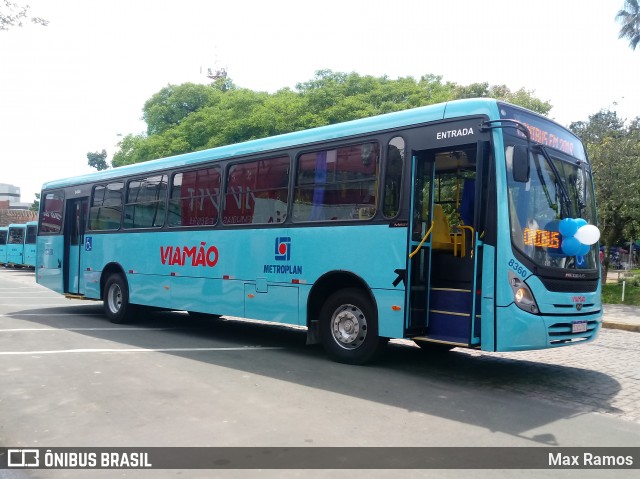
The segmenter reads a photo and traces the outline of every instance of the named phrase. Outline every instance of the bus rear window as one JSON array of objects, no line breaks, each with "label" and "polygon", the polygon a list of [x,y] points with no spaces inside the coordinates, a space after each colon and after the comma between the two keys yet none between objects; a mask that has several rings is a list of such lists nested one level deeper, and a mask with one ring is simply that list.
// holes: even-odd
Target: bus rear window
[{"label": "bus rear window", "polygon": [[188,171],[174,175],[171,188],[168,213],[168,226],[195,226],[216,225],[219,214],[219,200],[221,177],[219,167]]},{"label": "bus rear window", "polygon": [[37,226],[35,225],[28,225],[26,228],[26,235],[25,244],[36,244],[37,240]]},{"label": "bus rear window", "polygon": [[231,165],[228,171],[223,219],[224,224],[258,224],[281,223],[286,219],[288,202],[289,167],[290,162],[288,157],[279,157],[249,162],[240,163]]},{"label": "bus rear window", "polygon": [[9,237],[8,244],[24,244],[25,228],[21,227],[11,228],[10,226],[9,231]]},{"label": "bus rear window", "polygon": [[64,202],[64,197],[62,192],[54,192],[50,193],[45,193],[42,200],[40,216],[39,233],[60,233],[62,226],[62,214]]},{"label": "bus rear window", "polygon": [[299,156],[293,213],[294,220],[301,221],[365,220],[374,217],[377,203],[377,177],[379,158],[379,145],[373,142],[303,154]]}]

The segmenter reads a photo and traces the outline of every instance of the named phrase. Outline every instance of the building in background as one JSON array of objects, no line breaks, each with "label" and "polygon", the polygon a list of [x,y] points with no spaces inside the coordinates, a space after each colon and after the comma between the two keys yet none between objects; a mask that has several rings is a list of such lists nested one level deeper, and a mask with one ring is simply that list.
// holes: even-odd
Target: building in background
[{"label": "building in background", "polygon": [[21,203],[20,188],[6,183],[0,183],[0,226],[6,226],[12,223],[25,223],[29,221],[33,221],[37,219],[37,212],[30,211],[32,203]]}]

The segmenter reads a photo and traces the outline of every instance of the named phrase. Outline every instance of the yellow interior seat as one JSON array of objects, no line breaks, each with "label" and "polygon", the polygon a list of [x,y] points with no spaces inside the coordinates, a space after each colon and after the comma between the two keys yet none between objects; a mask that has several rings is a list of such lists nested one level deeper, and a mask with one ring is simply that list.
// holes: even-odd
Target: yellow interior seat
[{"label": "yellow interior seat", "polygon": [[447,218],[440,204],[433,204],[433,219],[432,242],[433,249],[448,250],[453,250],[453,244],[450,233],[450,229]]},{"label": "yellow interior seat", "polygon": [[466,255],[464,238],[463,234],[452,233],[446,216],[443,210],[442,205],[438,204],[433,204],[433,219],[432,242],[433,249],[442,250],[453,251],[456,256],[459,254],[462,258]]}]

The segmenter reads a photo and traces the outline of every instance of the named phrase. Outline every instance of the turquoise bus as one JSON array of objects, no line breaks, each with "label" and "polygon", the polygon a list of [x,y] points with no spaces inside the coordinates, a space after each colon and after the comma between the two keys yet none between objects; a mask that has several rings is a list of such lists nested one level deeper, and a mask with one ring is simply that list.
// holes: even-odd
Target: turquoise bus
[{"label": "turquoise bus", "polygon": [[39,222],[35,221],[25,223],[26,229],[25,235],[24,252],[24,258],[23,265],[30,268],[35,268],[36,256],[37,234],[38,223]]},{"label": "turquoise bus", "polygon": [[357,365],[373,359],[390,338],[409,338],[425,348],[467,347],[490,351],[513,351],[556,347],[594,340],[600,329],[602,314],[598,237],[592,173],[583,144],[571,132],[547,118],[512,105],[490,99],[469,99],[434,105],[135,164],[42,185],[36,270],[38,283],[69,297],[102,300],[107,318],[116,323],[131,320],[142,305],[186,311],[193,315],[226,315],[307,327],[308,343],[321,343],[333,359]]},{"label": "turquoise bus", "polygon": [[8,231],[8,227],[0,227],[0,265],[6,265],[6,253],[7,247]]},{"label": "turquoise bus", "polygon": [[24,243],[26,230],[26,226],[23,224],[10,224],[8,228],[7,253],[6,265],[14,267],[21,267],[24,262]]}]

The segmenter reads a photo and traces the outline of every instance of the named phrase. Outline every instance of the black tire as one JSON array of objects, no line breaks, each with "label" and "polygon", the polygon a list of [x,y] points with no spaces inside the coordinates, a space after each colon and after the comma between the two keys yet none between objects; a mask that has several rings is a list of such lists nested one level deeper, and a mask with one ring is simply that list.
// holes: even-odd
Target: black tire
[{"label": "black tire", "polygon": [[364,364],[372,360],[380,353],[389,338],[379,338],[378,331],[377,312],[370,299],[359,289],[351,288],[336,292],[329,297],[322,307],[320,315],[320,337],[324,348],[331,358],[339,362],[359,365]]},{"label": "black tire", "polygon": [[122,275],[117,273],[109,276],[105,284],[103,305],[105,314],[112,323],[119,324],[127,323],[132,321],[135,310],[135,306],[129,303],[129,295],[128,286]]}]

